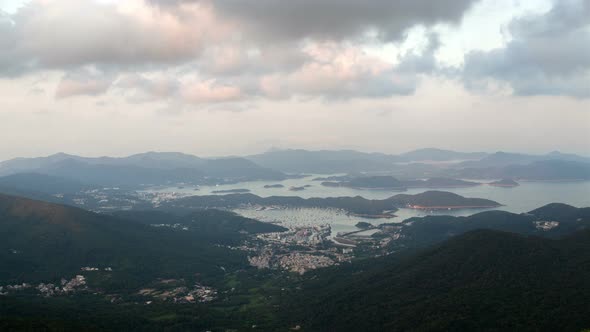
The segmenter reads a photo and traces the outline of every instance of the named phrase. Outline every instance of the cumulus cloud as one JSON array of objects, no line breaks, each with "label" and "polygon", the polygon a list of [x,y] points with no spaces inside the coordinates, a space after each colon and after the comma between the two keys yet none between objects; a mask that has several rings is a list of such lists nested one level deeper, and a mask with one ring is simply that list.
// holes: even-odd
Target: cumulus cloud
[{"label": "cumulus cloud", "polygon": [[33,0],[14,14],[0,16],[0,75],[11,76],[39,70],[61,70],[68,72],[59,83],[55,96],[61,98],[77,95],[96,95],[108,92],[113,80],[85,72],[72,74],[78,68],[92,66],[101,70],[116,73],[120,76],[115,85],[132,102],[176,99],[189,103],[215,103],[238,100],[246,97],[287,98],[302,96],[333,98],[378,97],[412,93],[418,81],[413,70],[424,71],[416,61],[431,61],[421,56],[403,59],[404,68],[395,69],[392,64],[368,55],[363,50],[361,38],[391,41],[401,39],[403,32],[414,26],[457,21],[475,0],[452,0],[444,3],[418,0],[380,1],[326,0],[322,1],[232,0],[159,1],[152,0],[101,1],[89,0]]},{"label": "cumulus cloud", "polygon": [[10,55],[11,63],[7,63],[5,58],[0,59],[0,63],[5,69],[28,66],[32,69],[45,68],[64,68],[81,65],[94,64],[125,66],[137,66],[154,63],[172,63],[193,58],[198,55],[206,44],[223,37],[227,27],[217,20],[210,6],[198,3],[179,6],[174,12],[159,10],[138,0],[134,0],[117,3],[101,3],[91,0],[52,0],[46,1],[34,0],[10,17],[10,22],[0,21],[0,43]]},{"label": "cumulus cloud", "polygon": [[513,20],[508,29],[512,38],[505,47],[492,50],[471,52],[465,56],[464,78],[469,86],[480,86],[488,80],[504,82],[510,86],[516,95],[566,95],[580,97],[590,97],[590,2],[583,0],[561,0],[555,2],[553,8],[544,14],[523,17]]},{"label": "cumulus cloud", "polygon": [[297,51],[290,56],[280,49],[292,50],[300,41],[308,39],[319,41],[353,39],[369,31],[387,39],[398,38],[403,31],[418,24],[429,25],[434,23],[458,20],[474,0],[456,0],[441,2],[422,0],[383,1],[375,0],[361,2],[351,0],[295,1],[258,0],[254,1],[211,0],[187,1],[128,0],[118,2],[86,0],[33,0],[12,15],[4,14],[0,19],[0,44],[4,51],[0,61],[0,73],[19,69],[59,68],[92,64],[131,66],[150,64],[173,64],[195,61],[206,48],[212,70],[218,72],[234,72],[251,63],[269,58],[279,63],[299,61]]},{"label": "cumulus cloud", "polygon": [[[379,0],[304,0],[290,1],[268,0],[146,0],[109,1],[83,0],[33,0],[14,14],[0,13],[0,77],[46,70],[67,72],[58,84],[55,97],[64,98],[76,95],[98,95],[115,91],[131,102],[160,101],[191,104],[236,102],[249,98],[287,99],[297,97],[324,99],[379,98],[413,94],[424,75],[447,73],[439,67],[435,54],[441,45],[438,37],[429,27],[442,22],[458,22],[476,0],[454,0],[446,1],[412,0],[385,1]],[[588,0],[565,0],[557,2],[552,10],[545,14],[518,18],[509,27],[512,38],[505,47],[490,51],[475,51],[466,55],[464,68],[454,71],[472,88],[490,80],[507,82],[517,95],[558,94],[580,96],[590,96],[590,33]],[[407,37],[408,30],[418,26],[425,27],[428,43],[422,51],[402,51],[399,47]],[[367,53],[367,44],[394,45],[398,52],[388,58]],[[96,72],[79,70],[92,67]]]},{"label": "cumulus cloud", "polygon": [[405,30],[416,25],[431,25],[442,22],[454,22],[460,20],[464,12],[477,0],[452,0],[442,1],[420,0],[398,0],[394,1],[372,0],[359,1],[355,0],[301,0],[293,1],[271,0],[217,0],[213,1],[201,0],[149,0],[153,3],[166,6],[176,6],[187,3],[213,3],[217,11],[222,15],[236,21],[242,28],[258,38],[264,38],[274,41],[297,40],[307,38],[326,40],[338,40],[354,38],[369,32],[375,33],[384,40],[398,39]]}]

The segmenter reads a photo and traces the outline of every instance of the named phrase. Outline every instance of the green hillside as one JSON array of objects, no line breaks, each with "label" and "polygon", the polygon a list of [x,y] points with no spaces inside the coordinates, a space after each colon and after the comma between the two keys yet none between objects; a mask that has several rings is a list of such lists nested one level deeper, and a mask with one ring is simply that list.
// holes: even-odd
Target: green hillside
[{"label": "green hillside", "polygon": [[590,326],[590,308],[587,301],[590,291],[590,232],[579,233],[562,240],[551,240],[494,231],[478,230],[459,236],[431,249],[406,257],[392,256],[352,266],[322,271],[310,277],[303,291],[290,312],[290,324],[300,324],[308,331],[492,331],[500,330],[523,331],[579,331]]},{"label": "green hillside", "polygon": [[[50,281],[77,273],[84,266],[110,267],[114,270],[112,280],[120,280],[122,288],[148,281],[158,277],[180,277],[197,273],[213,277],[224,272],[220,267],[230,270],[248,266],[244,254],[217,246],[221,243],[235,243],[244,233],[253,232],[281,231],[281,227],[261,223],[226,212],[218,211],[199,212],[189,217],[190,222],[185,229],[168,226],[178,223],[165,214],[155,215],[149,223],[136,222],[142,215],[133,218],[132,214],[113,216],[98,214],[75,208],[0,194],[0,283]],[[155,227],[150,224],[163,224],[169,227]]]}]

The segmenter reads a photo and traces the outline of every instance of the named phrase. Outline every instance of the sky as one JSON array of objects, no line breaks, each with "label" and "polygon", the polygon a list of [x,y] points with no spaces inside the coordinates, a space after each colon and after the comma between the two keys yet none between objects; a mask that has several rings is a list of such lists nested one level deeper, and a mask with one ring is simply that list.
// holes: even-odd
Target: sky
[{"label": "sky", "polygon": [[290,0],[0,0],[0,160],[65,152],[87,156],[119,156],[148,151],[178,151],[203,156],[243,155],[263,152],[272,148],[348,149],[397,153],[427,146],[465,151],[511,151],[542,153],[556,150],[590,156],[590,0],[395,0]]}]

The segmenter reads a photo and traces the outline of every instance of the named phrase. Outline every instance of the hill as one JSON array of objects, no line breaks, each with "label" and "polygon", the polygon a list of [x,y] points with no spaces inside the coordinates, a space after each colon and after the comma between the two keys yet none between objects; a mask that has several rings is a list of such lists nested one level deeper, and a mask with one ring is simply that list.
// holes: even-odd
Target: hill
[{"label": "hill", "polygon": [[160,209],[168,211],[189,211],[197,209],[210,208],[233,208],[256,205],[263,206],[298,207],[319,208],[335,208],[358,214],[380,215],[387,211],[395,211],[396,207],[388,200],[370,200],[359,196],[353,197],[311,198],[306,199],[296,196],[278,196],[262,197],[252,194],[229,194],[225,195],[192,196],[169,201],[161,205]]},{"label": "hill", "polygon": [[399,194],[392,197],[389,200],[400,207],[408,207],[420,209],[445,209],[468,208],[484,208],[497,207],[502,204],[491,200],[478,198],[467,198],[454,193],[441,191],[427,191],[423,193],[413,195],[403,194]]},{"label": "hill", "polygon": [[434,209],[439,208],[473,208],[496,207],[501,205],[497,202],[485,199],[473,198],[468,198],[448,192],[436,191],[428,191],[420,194],[412,195],[399,194],[383,200],[374,200],[366,199],[360,196],[350,197],[304,198],[293,196],[278,196],[262,197],[252,194],[237,194],[219,195],[191,196],[165,202],[159,208],[169,211],[183,211],[207,208],[232,208],[255,205],[265,206],[300,207],[325,208],[332,208],[341,209],[356,214],[372,215],[376,216],[383,215],[387,212],[393,212],[399,208],[409,207]]},{"label": "hill", "polygon": [[511,179],[503,179],[496,181],[487,184],[489,185],[499,187],[514,187],[519,186],[518,182],[515,181]]},{"label": "hill", "polygon": [[172,152],[149,152],[120,158],[108,157],[89,158],[60,153],[46,157],[34,158],[17,158],[0,163],[0,174],[9,175],[23,173],[35,173],[56,176],[86,184],[106,186],[138,186],[144,184],[164,184],[184,182],[197,183],[213,183],[263,179],[268,180],[281,180],[287,177],[281,172],[262,167],[246,159],[236,157],[212,159],[205,159],[194,156]]},{"label": "hill", "polygon": [[211,242],[227,242],[228,239],[237,239],[242,238],[241,233],[254,234],[285,231],[288,229],[274,224],[262,222],[253,219],[242,217],[232,212],[213,209],[206,210],[197,210],[185,215],[179,215],[167,213],[160,211],[151,211],[147,210],[141,211],[115,211],[113,215],[124,219],[133,220],[137,222],[150,225],[159,224],[163,222],[167,224],[178,224],[189,227],[193,231],[199,234],[199,237],[207,238]]},{"label": "hill", "polygon": [[582,232],[561,240],[552,240],[487,230],[477,230],[451,239],[437,246],[414,255],[397,255],[319,272],[310,276],[301,294],[289,309],[288,321],[291,325],[300,324],[304,330],[339,331],[425,331],[507,330],[534,331],[542,330],[579,331],[590,326],[590,308],[585,304],[590,292],[590,286],[587,281],[590,276],[590,232]]},{"label": "hill", "polygon": [[555,238],[565,235],[590,227],[590,208],[580,208],[558,203],[552,203],[529,212],[530,213],[517,214],[504,211],[486,211],[464,217],[442,216],[434,216],[416,217],[408,219],[404,222],[405,226],[401,229],[399,239],[391,244],[392,248],[423,247],[443,241],[453,236],[479,229],[486,229]]},{"label": "hill", "polygon": [[244,234],[284,230],[280,227],[241,217],[229,212],[217,211],[201,211],[185,217],[176,217],[165,214],[129,212],[115,216],[94,213],[71,207],[12,196],[0,195],[0,272],[0,283],[52,281],[77,273],[85,266],[111,267],[113,271],[111,287],[122,287],[127,290],[158,278],[186,277],[198,272],[210,278],[223,273],[219,266],[229,270],[242,268],[248,265],[243,253],[222,248],[218,244],[237,244]]},{"label": "hill", "polygon": [[552,203],[536,209],[529,212],[529,214],[535,215],[537,217],[541,220],[553,220],[571,222],[583,221],[585,220],[590,221],[590,208],[577,208],[566,204],[560,203]]},{"label": "hill", "polygon": [[20,173],[16,174],[0,177],[0,187],[5,188],[12,188],[16,190],[48,194],[65,193],[74,193],[91,188],[89,186],[80,182],[66,178],[35,173]]}]

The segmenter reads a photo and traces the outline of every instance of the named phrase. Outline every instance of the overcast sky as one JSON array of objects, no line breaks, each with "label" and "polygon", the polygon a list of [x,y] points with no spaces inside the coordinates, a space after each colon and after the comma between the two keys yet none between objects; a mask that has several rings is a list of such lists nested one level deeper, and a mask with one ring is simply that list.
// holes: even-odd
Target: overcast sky
[{"label": "overcast sky", "polygon": [[261,152],[271,148],[350,149],[396,153],[422,147],[436,147],[467,151],[515,151],[541,153],[557,150],[590,155],[590,0],[288,0],[0,0],[0,159],[53,154],[60,151],[88,156],[105,155],[118,156],[147,151],[179,151],[203,156],[238,155]]}]

